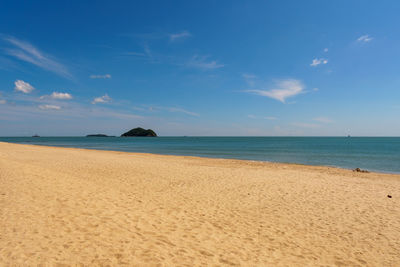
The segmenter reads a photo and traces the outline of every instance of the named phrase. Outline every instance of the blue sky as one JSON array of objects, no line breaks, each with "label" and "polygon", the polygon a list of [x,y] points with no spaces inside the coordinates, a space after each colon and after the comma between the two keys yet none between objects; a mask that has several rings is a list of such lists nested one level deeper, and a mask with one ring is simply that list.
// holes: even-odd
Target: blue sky
[{"label": "blue sky", "polygon": [[321,135],[400,136],[400,15],[400,1],[319,1],[0,1],[0,136],[30,135],[37,133],[44,136],[61,135],[82,135],[93,133],[120,134],[126,130],[139,126],[153,129],[161,135],[254,135],[258,136],[295,135]]}]

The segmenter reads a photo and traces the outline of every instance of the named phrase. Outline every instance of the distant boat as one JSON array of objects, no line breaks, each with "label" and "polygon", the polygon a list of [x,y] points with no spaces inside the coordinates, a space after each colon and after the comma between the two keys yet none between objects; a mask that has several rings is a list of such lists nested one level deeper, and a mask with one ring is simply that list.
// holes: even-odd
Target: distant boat
[{"label": "distant boat", "polygon": [[352,136],[349,135],[346,137],[350,138]]},{"label": "distant boat", "polygon": [[37,134],[36,134],[31,137],[41,137]]}]

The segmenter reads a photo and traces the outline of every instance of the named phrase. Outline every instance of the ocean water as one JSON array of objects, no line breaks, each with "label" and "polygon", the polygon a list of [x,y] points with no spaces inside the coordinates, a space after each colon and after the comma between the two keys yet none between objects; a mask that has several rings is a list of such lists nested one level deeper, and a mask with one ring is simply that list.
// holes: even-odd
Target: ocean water
[{"label": "ocean water", "polygon": [[358,168],[374,171],[393,173],[400,173],[400,137],[276,137],[161,137],[153,138],[89,137],[40,137],[36,138],[28,137],[0,137],[0,141],[18,143],[65,147],[71,147],[104,150],[153,153],[171,155],[185,155],[218,158],[240,159],[262,161],[331,166],[353,169]]}]

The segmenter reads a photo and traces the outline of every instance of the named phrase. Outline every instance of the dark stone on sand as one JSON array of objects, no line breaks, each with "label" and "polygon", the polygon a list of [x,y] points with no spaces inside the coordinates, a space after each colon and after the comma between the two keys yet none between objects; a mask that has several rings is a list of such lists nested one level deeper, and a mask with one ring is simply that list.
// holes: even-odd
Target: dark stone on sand
[{"label": "dark stone on sand", "polygon": [[369,171],[360,169],[361,168],[357,168],[352,171],[356,172],[369,173]]}]

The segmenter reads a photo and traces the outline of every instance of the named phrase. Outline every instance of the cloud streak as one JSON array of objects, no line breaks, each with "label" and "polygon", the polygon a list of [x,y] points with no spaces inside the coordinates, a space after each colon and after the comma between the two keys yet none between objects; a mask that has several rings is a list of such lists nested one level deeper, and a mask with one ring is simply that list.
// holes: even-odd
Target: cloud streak
[{"label": "cloud streak", "polygon": [[245,92],[251,93],[262,96],[268,97],[279,101],[283,103],[285,103],[286,99],[292,97],[293,97],[304,92],[304,85],[298,80],[292,79],[288,79],[277,82],[276,86],[278,87],[270,90],[245,90]]},{"label": "cloud streak", "polygon": [[185,109],[173,107],[170,107],[165,109],[169,110],[167,111],[174,112],[178,112],[186,114],[192,116],[198,117],[201,116],[197,113],[185,110]]},{"label": "cloud streak", "polygon": [[6,37],[2,39],[9,43],[13,47],[5,49],[6,53],[11,56],[23,61],[33,64],[45,70],[53,72],[57,74],[66,78],[72,78],[72,76],[66,67],[52,58],[51,56],[47,55],[28,42],[19,40],[13,37]]},{"label": "cloud streak", "polygon": [[38,109],[47,110],[60,110],[61,108],[60,106],[56,105],[52,105],[44,104],[46,105],[41,105],[37,106],[40,108]]},{"label": "cloud streak", "polygon": [[152,111],[151,112],[163,110],[164,111],[176,113],[181,113],[192,116],[197,117],[201,116],[197,113],[183,109],[184,108],[172,107],[154,106],[150,106],[148,109],[148,111]]},{"label": "cloud streak", "polygon": [[189,67],[197,68],[205,70],[211,70],[220,68],[224,67],[224,64],[221,64],[214,60],[208,60],[209,56],[204,56],[194,55],[191,59],[186,65]]},{"label": "cloud streak", "polygon": [[109,74],[105,74],[103,75],[90,75],[89,77],[92,79],[111,79],[112,76]]},{"label": "cloud streak", "polygon": [[190,32],[186,31],[183,31],[183,32],[172,34],[169,35],[170,41],[172,42],[182,39],[186,38],[191,36]]}]

